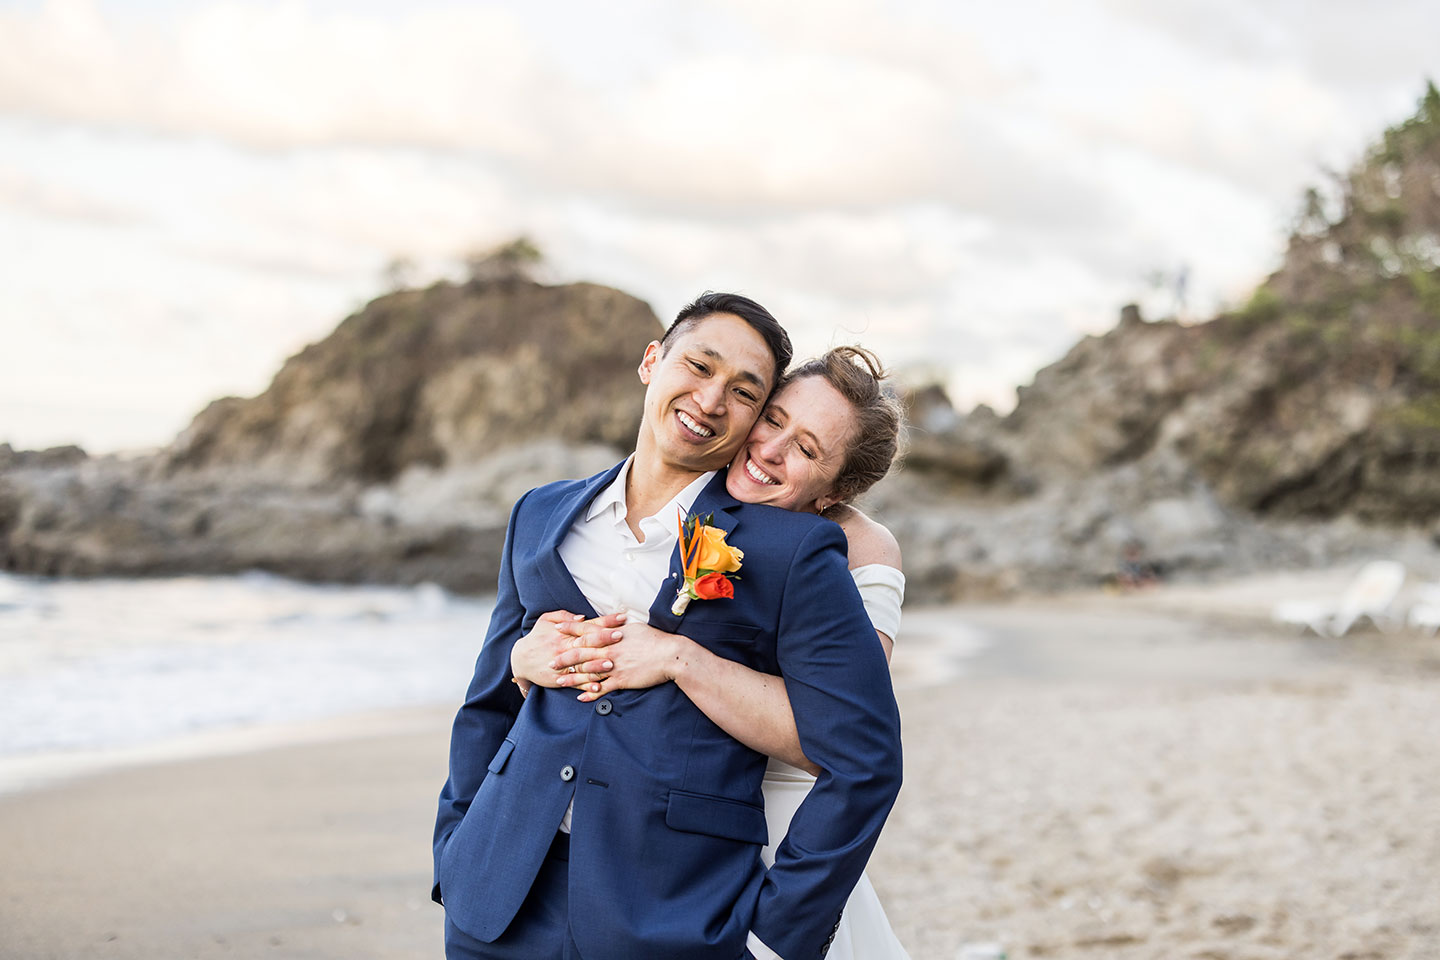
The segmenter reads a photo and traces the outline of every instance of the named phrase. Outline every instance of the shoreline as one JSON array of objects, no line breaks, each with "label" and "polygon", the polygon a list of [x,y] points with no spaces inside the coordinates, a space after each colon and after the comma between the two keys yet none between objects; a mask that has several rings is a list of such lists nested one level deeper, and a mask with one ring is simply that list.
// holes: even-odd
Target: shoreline
[{"label": "shoreline", "polygon": [[[1138,683],[1164,679],[1222,683],[1308,672],[1335,666],[1359,650],[1373,654],[1397,642],[1368,634],[1337,640],[1308,636],[1269,622],[1268,612],[1274,597],[1330,596],[1342,591],[1353,573],[1347,567],[1246,577],[1211,584],[1177,583],[1126,593],[1091,590],[1018,596],[997,602],[906,607],[891,670],[897,694],[977,679],[991,681],[1020,676],[1034,681],[1062,679]],[[130,746],[0,755],[0,798],[83,778],[126,769],[423,729],[441,715],[447,725],[459,703],[433,701],[422,704],[365,708],[309,718],[210,728]],[[1419,651],[1420,663],[1440,666],[1440,643],[1434,659]],[[1101,643],[1076,644],[1076,638],[1094,638],[1103,633]]]},{"label": "shoreline", "polygon": [[0,802],[5,798],[117,772],[356,739],[427,730],[438,716],[448,725],[455,708],[434,704],[421,706],[382,708],[310,719],[208,729],[137,745],[115,748],[39,752],[0,757]]},{"label": "shoreline", "polygon": [[[1428,960],[1440,931],[1440,817],[1433,737],[1440,724],[1440,641],[1360,633],[1337,645],[1214,618],[1213,594],[1194,607],[1159,593],[1149,596],[1079,596],[991,606],[919,608],[908,612],[895,662],[906,749],[906,783],[868,869],[894,928],[915,960],[950,960],[962,942],[1000,942],[1013,960],[1097,955],[1118,960],[1329,960],[1342,955]],[[381,711],[253,730],[205,733],[131,757],[138,765],[80,770],[0,798],[0,844],[7,852],[0,888],[0,958],[304,957],[316,960],[398,960],[439,955],[444,914],[430,902],[430,831],[446,765],[451,705]],[[982,650],[965,646],[977,629],[989,637]]]}]

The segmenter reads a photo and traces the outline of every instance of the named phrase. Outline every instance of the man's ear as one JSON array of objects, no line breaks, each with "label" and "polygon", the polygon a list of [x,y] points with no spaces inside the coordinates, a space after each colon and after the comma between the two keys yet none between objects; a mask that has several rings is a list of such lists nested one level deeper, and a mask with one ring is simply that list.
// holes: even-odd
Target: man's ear
[{"label": "man's ear", "polygon": [[662,351],[662,344],[658,341],[651,341],[647,346],[643,357],[637,371],[641,382],[646,385],[650,383],[654,367],[659,361]]}]

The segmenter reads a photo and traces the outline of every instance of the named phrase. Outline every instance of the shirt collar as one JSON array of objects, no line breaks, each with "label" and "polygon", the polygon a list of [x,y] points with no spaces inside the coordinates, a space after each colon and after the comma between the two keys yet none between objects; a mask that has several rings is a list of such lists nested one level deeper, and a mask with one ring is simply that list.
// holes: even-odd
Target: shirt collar
[{"label": "shirt collar", "polygon": [[593,520],[608,509],[616,509],[624,516],[624,492],[634,454],[630,454],[623,463],[617,476],[598,493],[592,501],[585,515],[587,521]]},{"label": "shirt collar", "polygon": [[[586,521],[593,520],[607,510],[614,510],[617,519],[623,519],[626,513],[625,492],[627,480],[634,458],[633,452],[625,461],[616,477],[596,495],[586,513]],[[698,477],[682,490],[656,515],[663,520],[677,508],[687,514],[702,490],[714,477],[717,471],[710,471]]]}]

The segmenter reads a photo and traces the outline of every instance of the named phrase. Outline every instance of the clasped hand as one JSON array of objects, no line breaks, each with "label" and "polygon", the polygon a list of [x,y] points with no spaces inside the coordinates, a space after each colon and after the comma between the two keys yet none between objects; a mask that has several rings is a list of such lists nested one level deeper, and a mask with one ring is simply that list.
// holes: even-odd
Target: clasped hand
[{"label": "clasped hand", "polygon": [[552,611],[541,616],[530,632],[515,643],[511,655],[512,673],[524,696],[532,684],[552,688],[575,688],[581,691],[576,699],[588,702],[615,690],[644,688],[672,681],[683,658],[684,637],[664,632],[640,622],[631,623],[624,612],[590,619],[565,611]]}]

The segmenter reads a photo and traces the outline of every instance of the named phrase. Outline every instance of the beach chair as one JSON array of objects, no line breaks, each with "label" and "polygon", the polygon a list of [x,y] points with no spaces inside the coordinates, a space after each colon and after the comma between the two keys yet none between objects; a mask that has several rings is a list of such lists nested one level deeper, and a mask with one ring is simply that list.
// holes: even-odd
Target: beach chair
[{"label": "beach chair", "polygon": [[1407,620],[1409,625],[1424,631],[1432,637],[1440,630],[1440,584],[1425,584],[1417,591],[1418,598],[1408,611]]},{"label": "beach chair", "polygon": [[1367,618],[1383,631],[1389,632],[1398,626],[1399,619],[1391,608],[1404,583],[1406,573],[1404,565],[1395,561],[1372,561],[1364,566],[1337,600],[1297,600],[1279,602],[1271,614],[1276,621],[1308,628],[1323,636],[1332,637],[1342,636],[1359,621]]}]

